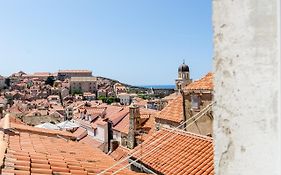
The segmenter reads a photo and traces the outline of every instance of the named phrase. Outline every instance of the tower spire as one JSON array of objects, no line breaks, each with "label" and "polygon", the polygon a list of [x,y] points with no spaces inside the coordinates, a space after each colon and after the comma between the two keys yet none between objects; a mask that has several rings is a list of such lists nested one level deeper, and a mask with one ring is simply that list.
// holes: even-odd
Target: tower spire
[{"label": "tower spire", "polygon": [[183,59],[183,64],[185,64],[185,59]]}]

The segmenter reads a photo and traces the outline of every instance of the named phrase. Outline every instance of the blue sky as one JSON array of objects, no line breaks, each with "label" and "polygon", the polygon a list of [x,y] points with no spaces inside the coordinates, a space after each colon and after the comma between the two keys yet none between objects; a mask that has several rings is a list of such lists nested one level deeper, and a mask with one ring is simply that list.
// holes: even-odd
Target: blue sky
[{"label": "blue sky", "polygon": [[211,12],[211,0],[82,0],[24,0],[11,0],[5,1],[0,0],[0,59],[1,63],[0,74],[7,75],[20,70],[28,72],[45,71],[54,72],[60,69],[90,69],[96,75],[117,79],[123,82],[138,85],[165,84],[173,84],[177,74],[177,68],[184,58],[190,67],[192,79],[197,79],[212,70],[212,35]]}]

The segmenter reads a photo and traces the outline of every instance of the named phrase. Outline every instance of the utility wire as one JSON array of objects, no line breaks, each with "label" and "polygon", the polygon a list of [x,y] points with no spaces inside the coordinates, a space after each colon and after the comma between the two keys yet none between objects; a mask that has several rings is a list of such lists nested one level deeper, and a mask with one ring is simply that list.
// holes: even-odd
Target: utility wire
[{"label": "utility wire", "polygon": [[[127,165],[112,173],[112,175],[114,175],[124,169],[136,162],[142,158],[146,157],[146,156],[158,148],[163,144],[166,143],[176,137],[179,133],[175,133],[177,134],[173,136],[168,138],[168,139],[163,142],[162,142],[159,144],[154,148],[148,152],[138,158]],[[202,113],[201,115],[197,117],[194,121],[187,125],[185,128],[189,127],[191,125],[203,116],[205,113]],[[132,156],[131,154],[130,157]],[[210,107],[209,105],[208,107]],[[207,109],[206,113],[207,111],[208,111]]]},{"label": "utility wire", "polygon": [[[212,103],[211,103],[204,108],[199,112],[190,118],[189,119],[178,126],[176,127],[171,129],[172,132],[176,130],[177,129],[181,129],[182,125],[183,126],[190,121],[196,117],[199,116],[196,120],[193,120],[190,124],[185,127],[186,128],[188,127],[196,121],[198,120],[198,118],[203,116],[209,109],[214,103],[213,101]],[[108,168],[96,175],[101,175],[105,173],[113,168],[118,165],[122,163],[134,155],[140,152],[140,150],[137,151],[130,155],[124,158],[115,164]],[[160,140],[167,136],[170,133],[168,133],[164,135],[163,136],[147,145],[148,146],[158,142]],[[145,141],[140,145],[147,143],[145,142],[148,142],[148,140],[147,140]],[[161,145],[160,143],[158,146]],[[127,167],[126,165],[125,169]],[[158,130],[157,132],[159,132]],[[134,163],[133,161],[132,163]]]}]

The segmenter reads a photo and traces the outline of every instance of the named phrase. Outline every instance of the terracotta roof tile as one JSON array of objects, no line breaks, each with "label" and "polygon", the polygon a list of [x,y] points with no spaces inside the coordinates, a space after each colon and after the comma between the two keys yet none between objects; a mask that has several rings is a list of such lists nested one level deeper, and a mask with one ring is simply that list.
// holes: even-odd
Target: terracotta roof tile
[{"label": "terracotta roof tile", "polygon": [[126,157],[130,151],[130,150],[124,147],[120,146],[118,148],[111,153],[110,152],[110,156],[114,158],[114,160],[118,161]]},{"label": "terracotta roof tile", "polygon": [[[5,158],[0,170],[0,174],[53,174],[57,173],[62,174],[83,174],[98,173],[112,165],[116,162],[111,157],[103,153],[102,151],[82,142],[76,142],[60,137],[58,137],[54,134],[45,134],[46,131],[40,132],[37,129],[36,132],[30,127],[23,126],[24,130],[20,127],[15,127],[5,134],[1,131],[5,128],[1,128],[0,132],[1,140],[7,144],[3,148]],[[121,171],[121,174],[138,174],[127,169]],[[117,169],[121,168],[121,165],[117,167]]]},{"label": "terracotta roof tile", "polygon": [[74,137],[78,140],[82,140],[81,139],[87,136],[87,130],[81,127],[80,127],[73,133]]},{"label": "terracotta roof tile", "polygon": [[80,140],[79,142],[81,142],[89,145],[94,148],[96,148],[100,147],[103,143],[98,141],[90,136],[88,134],[87,136]]},{"label": "terracotta roof tile", "polygon": [[92,71],[88,70],[59,70],[58,73],[92,73]]},{"label": "terracotta roof tile", "polygon": [[127,114],[118,124],[113,127],[113,130],[118,131],[125,134],[128,134],[129,130],[129,114]]},{"label": "terracotta roof tile", "polygon": [[[155,116],[157,112],[158,111],[153,110],[140,108],[140,112],[141,122],[143,129],[145,129],[149,132],[153,130],[151,129],[154,128],[155,124]],[[128,134],[129,130],[129,113],[126,113],[128,114],[124,117],[123,117],[121,121],[115,125],[114,124],[113,130],[118,131],[125,134]]]},{"label": "terracotta roof tile", "polygon": [[[213,160],[214,156],[213,149],[213,142],[212,138],[198,135],[182,131],[174,131],[167,129],[163,129],[158,132],[152,135],[144,144],[140,145],[134,149],[131,153],[138,151],[141,149],[142,151],[135,154],[132,158],[141,158],[139,161],[155,170],[156,172],[160,172],[162,174],[175,174],[179,175],[188,174],[201,174],[206,173],[212,175],[214,167]],[[153,151],[144,156],[142,155],[145,154],[157,146],[157,145],[161,145]],[[165,142],[168,138],[173,138],[171,141]],[[164,138],[159,140],[162,136]]]},{"label": "terracotta roof tile", "polygon": [[71,133],[66,131],[52,130],[42,128],[38,128],[27,125],[15,123],[11,122],[10,125],[11,128],[14,129],[18,130],[19,131],[26,131],[35,133],[39,133],[44,134],[42,133],[49,135],[58,135],[70,138],[73,138],[74,140],[75,136]]},{"label": "terracotta roof tile", "polygon": [[167,106],[156,115],[156,118],[167,120],[179,123],[183,120],[183,99],[181,95],[178,95],[175,99],[170,102]]},{"label": "terracotta roof tile", "polygon": [[198,80],[191,83],[185,87],[185,90],[213,90],[214,86],[213,83],[213,73],[209,73],[202,78]]}]

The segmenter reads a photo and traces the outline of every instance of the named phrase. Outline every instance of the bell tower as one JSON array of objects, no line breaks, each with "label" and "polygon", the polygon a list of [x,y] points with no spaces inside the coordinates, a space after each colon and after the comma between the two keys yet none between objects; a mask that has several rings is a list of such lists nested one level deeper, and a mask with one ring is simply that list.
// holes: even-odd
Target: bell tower
[{"label": "bell tower", "polygon": [[192,82],[191,78],[190,80],[190,75],[189,66],[185,64],[185,60],[183,60],[183,64],[180,65],[178,69],[178,79],[176,79],[176,88],[175,90],[179,91],[183,89],[186,86]]}]

